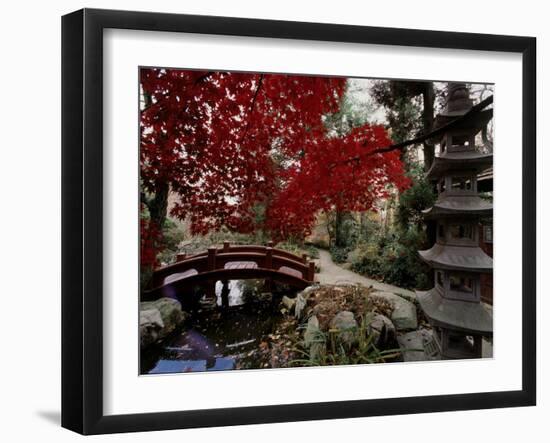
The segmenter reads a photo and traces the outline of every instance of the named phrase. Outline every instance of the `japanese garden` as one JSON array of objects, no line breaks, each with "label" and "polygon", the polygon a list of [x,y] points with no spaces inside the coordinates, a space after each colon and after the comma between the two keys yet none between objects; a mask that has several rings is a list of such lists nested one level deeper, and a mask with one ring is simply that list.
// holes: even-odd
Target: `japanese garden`
[{"label": "japanese garden", "polygon": [[303,75],[141,68],[139,93],[140,169],[140,271],[139,322],[141,375],[225,370],[264,369],[388,363],[493,357],[492,234],[493,200],[493,86],[489,84],[349,78]]}]

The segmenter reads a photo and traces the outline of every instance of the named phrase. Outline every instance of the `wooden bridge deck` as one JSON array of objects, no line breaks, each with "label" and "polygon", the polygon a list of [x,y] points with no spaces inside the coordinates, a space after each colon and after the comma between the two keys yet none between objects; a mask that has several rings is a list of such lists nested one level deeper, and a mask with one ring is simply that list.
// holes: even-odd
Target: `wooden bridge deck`
[{"label": "wooden bridge deck", "polygon": [[250,245],[231,245],[225,241],[222,248],[211,247],[205,252],[190,256],[184,254],[178,255],[176,263],[157,269],[153,272],[152,287],[142,294],[142,300],[151,300],[166,296],[179,298],[196,286],[204,286],[208,295],[212,295],[216,281],[247,279],[266,279],[280,282],[300,289],[311,285],[314,280],[314,263],[308,260],[307,254],[300,257],[286,251],[274,248],[271,242],[268,246]]}]

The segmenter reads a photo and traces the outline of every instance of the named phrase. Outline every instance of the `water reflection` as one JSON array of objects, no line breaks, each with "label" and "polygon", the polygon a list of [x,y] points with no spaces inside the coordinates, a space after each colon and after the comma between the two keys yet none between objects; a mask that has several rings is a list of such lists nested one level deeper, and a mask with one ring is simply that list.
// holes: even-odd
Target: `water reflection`
[{"label": "water reflection", "polygon": [[[262,298],[262,293],[265,294],[264,299],[271,295],[262,291],[265,289],[265,281],[255,279],[253,280],[236,280],[220,281],[216,282],[215,290],[216,294],[216,302],[218,306],[238,306],[250,302],[258,301],[258,299]],[[227,299],[227,303],[223,302]]]},{"label": "water reflection", "polygon": [[272,294],[265,292],[265,282],[261,280],[230,280],[229,282],[216,282],[216,306],[200,307],[190,312],[190,317],[182,329],[167,339],[158,347],[144,351],[141,360],[141,374],[159,374],[204,371],[230,370],[245,366],[254,368],[254,362],[250,361],[262,338],[273,332],[276,322],[280,320],[281,316],[272,299]]},{"label": "water reflection", "polygon": [[160,360],[155,367],[148,374],[166,374],[171,373],[196,372],[226,370],[231,370],[235,368],[235,360],[232,358],[217,358],[209,360]]}]

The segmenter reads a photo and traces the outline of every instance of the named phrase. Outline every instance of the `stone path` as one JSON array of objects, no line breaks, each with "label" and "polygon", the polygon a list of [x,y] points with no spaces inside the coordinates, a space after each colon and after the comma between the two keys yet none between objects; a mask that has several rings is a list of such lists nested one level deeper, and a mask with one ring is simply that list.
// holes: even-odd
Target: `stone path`
[{"label": "stone path", "polygon": [[415,292],[395,286],[379,282],[351,271],[345,269],[333,262],[330,254],[327,250],[318,249],[319,257],[316,261],[320,267],[320,272],[315,274],[315,280],[322,284],[354,284],[359,283],[367,287],[371,286],[380,291],[390,292],[412,299],[416,298]]}]

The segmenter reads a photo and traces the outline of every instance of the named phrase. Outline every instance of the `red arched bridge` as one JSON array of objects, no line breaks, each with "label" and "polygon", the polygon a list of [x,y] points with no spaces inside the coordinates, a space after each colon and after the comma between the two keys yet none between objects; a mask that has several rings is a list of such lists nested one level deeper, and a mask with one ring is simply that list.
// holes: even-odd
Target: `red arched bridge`
[{"label": "red arched bridge", "polygon": [[267,246],[251,245],[232,245],[228,242],[224,242],[222,248],[211,247],[205,252],[190,256],[179,254],[176,263],[156,269],[153,273],[151,289],[144,291],[142,300],[152,300],[167,296],[178,298],[182,294],[196,286],[204,286],[207,296],[215,296],[214,292],[216,281],[222,281],[248,279],[263,279],[276,281],[300,289],[304,288],[312,284],[314,280],[315,267],[314,262],[308,260],[306,253],[300,257],[287,251],[279,249],[273,247],[273,242],[269,242]]}]

